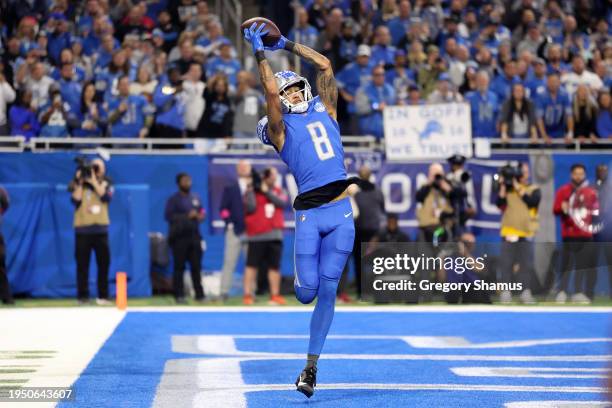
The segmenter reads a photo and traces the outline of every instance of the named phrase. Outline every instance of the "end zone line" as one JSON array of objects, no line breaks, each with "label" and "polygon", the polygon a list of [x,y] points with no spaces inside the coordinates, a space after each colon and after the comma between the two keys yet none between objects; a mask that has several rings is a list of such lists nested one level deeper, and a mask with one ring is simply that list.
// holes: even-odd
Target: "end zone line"
[{"label": "end zone line", "polygon": [[[353,313],[357,312],[372,313],[380,312],[401,313],[437,313],[442,312],[465,313],[475,312],[492,313],[540,313],[544,312],[551,313],[612,313],[612,307],[602,306],[523,306],[483,305],[447,306],[443,305],[437,306],[386,306],[340,306],[335,309],[335,313]],[[310,313],[315,306],[291,306],[287,307],[263,306],[159,306],[128,307],[128,312],[167,312],[171,313],[182,312],[193,312],[212,313],[216,312],[255,313],[263,312],[276,313],[297,312]]]},{"label": "end zone line", "polygon": [[[608,391],[605,387],[569,386],[533,386],[469,384],[425,384],[397,383],[393,384],[385,383],[333,383],[331,384],[317,384],[317,390],[344,390],[348,389],[387,390],[413,391],[424,390],[447,391],[464,391],[503,392],[523,392],[576,393],[604,393]],[[238,385],[230,389],[233,391],[240,391],[244,393],[250,392],[295,390],[295,386],[284,384],[261,384],[257,385],[250,384],[242,386]],[[220,388],[208,387],[204,384],[200,389],[201,392],[213,391]]]}]

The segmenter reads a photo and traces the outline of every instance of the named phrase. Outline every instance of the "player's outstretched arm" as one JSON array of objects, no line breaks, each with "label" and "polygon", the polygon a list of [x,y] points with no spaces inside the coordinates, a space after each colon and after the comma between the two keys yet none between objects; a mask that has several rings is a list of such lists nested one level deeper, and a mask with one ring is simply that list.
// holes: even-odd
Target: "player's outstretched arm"
[{"label": "player's outstretched arm", "polygon": [[257,27],[255,22],[250,28],[244,30],[245,39],[251,43],[256,58],[261,81],[264,91],[267,106],[268,132],[271,141],[280,153],[284,144],[285,136],[285,127],[283,122],[281,105],[278,87],[271,68],[265,57],[263,43],[261,39],[267,32],[263,31],[265,27],[265,23]]},{"label": "player's outstretched arm", "polygon": [[303,58],[316,67],[318,71],[316,81],[318,93],[328,112],[336,120],[336,115],[338,92],[330,60],[326,57],[313,49],[302,44],[292,42],[282,35],[278,42],[272,46],[266,46],[265,48],[271,50],[285,49]]}]

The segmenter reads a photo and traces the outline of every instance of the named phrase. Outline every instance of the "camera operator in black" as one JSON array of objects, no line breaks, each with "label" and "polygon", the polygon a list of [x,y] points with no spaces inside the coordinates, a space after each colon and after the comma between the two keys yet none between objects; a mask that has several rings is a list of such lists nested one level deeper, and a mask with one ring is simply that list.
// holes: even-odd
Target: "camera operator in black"
[{"label": "camera operator in black", "polygon": [[466,223],[469,219],[473,218],[476,212],[468,200],[468,194],[466,185],[470,180],[471,176],[469,172],[464,169],[466,157],[456,154],[447,159],[450,166],[450,171],[446,178],[452,188],[449,196],[455,217],[453,227],[453,236],[458,237],[465,231]]},{"label": "camera operator in black", "polygon": [[185,303],[183,279],[183,274],[186,262],[189,261],[192,281],[195,292],[195,299],[200,302],[204,300],[204,293],[201,281],[201,262],[203,253],[201,243],[201,237],[199,229],[200,223],[205,219],[205,212],[200,197],[190,191],[192,183],[191,177],[185,173],[179,173],[176,177],[176,182],[180,190],[168,199],[165,209],[165,218],[169,225],[168,241],[171,248],[174,260],[173,283],[174,295],[177,303],[181,304]]},{"label": "camera operator in black", "polygon": [[[3,304],[13,304],[13,301],[8,280],[6,266],[6,248],[3,236],[0,229],[0,299]],[[8,209],[10,203],[8,193],[4,188],[0,187],[0,225],[1,227],[2,218]]]},{"label": "camera operator in black", "polygon": [[[541,198],[541,191],[537,186],[529,182],[529,164],[521,163],[516,166],[506,165],[500,169],[499,174],[495,175],[498,193],[497,206],[503,211],[500,233],[502,240],[500,269],[503,281],[507,283],[512,282],[512,276],[515,265],[519,266],[519,280],[523,285],[523,290],[520,296],[521,302],[530,304],[535,302],[530,289],[534,261],[532,240],[538,228],[538,209]],[[513,300],[510,291],[503,291],[500,296],[501,303],[509,303]]]},{"label": "camera operator in black", "polygon": [[75,234],[75,254],[77,266],[77,286],[79,303],[87,303],[89,299],[89,267],[91,251],[95,251],[96,261],[98,270],[97,281],[97,304],[108,304],[108,277],[110,262],[110,251],[108,235],[108,227],[110,223],[108,205],[112,198],[113,190],[111,180],[105,176],[105,163],[100,159],[95,159],[90,163],[81,158],[76,160],[79,164],[75,177],[69,185],[72,201],[75,206],[74,222]]}]

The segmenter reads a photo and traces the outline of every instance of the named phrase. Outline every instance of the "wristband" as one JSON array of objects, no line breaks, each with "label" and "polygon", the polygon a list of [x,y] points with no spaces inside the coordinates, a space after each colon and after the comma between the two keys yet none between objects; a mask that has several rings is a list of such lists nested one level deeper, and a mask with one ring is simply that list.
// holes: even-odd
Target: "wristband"
[{"label": "wristband", "polygon": [[295,47],[295,43],[293,41],[286,39],[285,42],[285,47],[284,45],[285,50],[292,51],[293,51],[294,47]]},{"label": "wristband", "polygon": [[260,63],[266,59],[264,51],[260,50],[259,50],[255,53],[255,57],[258,63]]}]

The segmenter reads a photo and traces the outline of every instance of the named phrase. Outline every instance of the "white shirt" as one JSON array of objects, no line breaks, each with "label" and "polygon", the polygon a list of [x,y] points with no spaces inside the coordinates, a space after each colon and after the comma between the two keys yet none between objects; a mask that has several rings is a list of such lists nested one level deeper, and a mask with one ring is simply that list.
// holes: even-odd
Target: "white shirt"
[{"label": "white shirt", "polygon": [[574,72],[570,72],[562,75],[561,80],[562,83],[565,87],[571,98],[579,85],[587,85],[591,89],[597,91],[603,87],[603,81],[596,74],[585,69],[580,75]]},{"label": "white shirt", "polygon": [[29,78],[26,83],[26,87],[32,92],[32,105],[36,110],[42,107],[48,103],[49,97],[49,90],[50,86],[54,83],[54,80],[48,76],[44,75],[40,80],[36,80],[32,78]]},{"label": "white shirt", "polygon": [[203,97],[203,93],[206,86],[202,81],[193,82],[186,79],[183,83],[183,92],[185,95],[185,102],[184,121],[187,130],[196,130],[201,117],[204,111],[205,106],[205,102]]},{"label": "white shirt", "polygon": [[[7,125],[7,104],[12,103],[15,99],[16,93],[8,82],[5,81],[0,83],[0,125]],[[0,135],[1,136],[8,136],[6,135]]]}]

